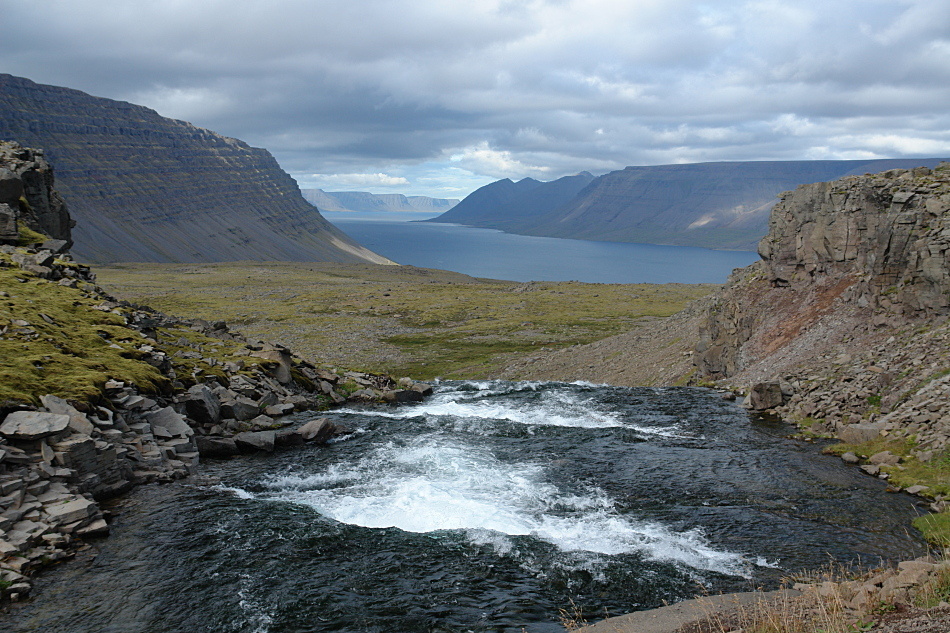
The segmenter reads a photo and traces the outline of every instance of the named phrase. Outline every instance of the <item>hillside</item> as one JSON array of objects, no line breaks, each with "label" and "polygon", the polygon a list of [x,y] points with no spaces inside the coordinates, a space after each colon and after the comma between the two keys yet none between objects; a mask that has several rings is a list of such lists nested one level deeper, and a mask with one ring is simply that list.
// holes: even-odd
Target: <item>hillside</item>
[{"label": "hillside", "polygon": [[565,177],[549,182],[541,182],[528,177],[517,182],[505,179],[481,187],[445,213],[426,221],[452,223],[517,232],[516,228],[547,212],[568,202],[593,180],[593,176],[586,171],[574,176]]},{"label": "hillside", "polygon": [[385,259],[361,247],[329,223],[301,196],[296,184],[267,151],[183,122],[163,117],[151,109],[123,102],[94,97],[76,90],[38,84],[26,79],[0,73],[0,138],[43,149],[56,168],[57,188],[69,202],[69,210],[77,225],[72,234],[74,255],[90,262],[121,261],[173,262],[178,261],[274,260],[388,263]]},{"label": "hillside", "polygon": [[[497,195],[510,191],[510,181],[498,181],[475,192],[437,220],[498,229],[521,234],[565,238],[694,246],[724,249],[753,250],[758,240],[766,233],[769,213],[779,194],[803,184],[895,168],[934,167],[940,159],[888,159],[865,161],[768,161],[726,162],[630,167],[595,178],[569,195],[547,197],[548,188],[565,180],[534,184],[529,190],[519,192],[517,203],[513,203],[513,196]],[[486,196],[486,192],[499,192],[493,197]]]},{"label": "hillside", "polygon": [[343,212],[414,212],[442,213],[456,205],[460,200],[434,198],[423,196],[406,196],[402,194],[375,194],[367,192],[351,191],[327,192],[320,189],[301,189],[301,193],[306,200],[322,211]]}]

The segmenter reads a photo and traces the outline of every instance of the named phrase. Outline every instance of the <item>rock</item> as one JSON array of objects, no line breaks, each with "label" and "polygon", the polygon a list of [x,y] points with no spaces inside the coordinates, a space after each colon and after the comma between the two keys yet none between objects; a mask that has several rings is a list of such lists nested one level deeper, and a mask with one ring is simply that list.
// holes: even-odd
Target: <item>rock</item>
[{"label": "rock", "polygon": [[408,389],[409,390],[401,389],[399,390],[383,392],[383,400],[390,403],[399,403],[418,402],[423,400],[424,398],[423,394],[419,391]]},{"label": "rock", "polygon": [[234,439],[230,438],[209,436],[196,436],[195,441],[199,453],[202,457],[221,458],[225,458],[240,454],[240,451]]},{"label": "rock", "polygon": [[860,466],[861,470],[872,476],[876,476],[880,474],[880,467],[876,465],[868,464]]},{"label": "rock", "polygon": [[892,454],[890,451],[882,451],[871,456],[868,461],[872,464],[880,466],[885,465],[895,465],[899,463],[901,458],[897,455]]},{"label": "rock", "polygon": [[265,407],[264,413],[268,416],[279,417],[287,415],[293,412],[296,408],[294,404],[288,403],[281,404],[276,404]]},{"label": "rock", "polygon": [[68,428],[71,419],[67,415],[44,412],[30,411],[17,411],[7,415],[0,427],[0,434],[12,440],[30,441],[37,440],[53,436],[63,432]]},{"label": "rock", "polygon": [[221,407],[217,397],[207,385],[200,384],[192,387],[188,390],[184,403],[189,417],[197,422],[201,424],[216,424],[221,418]]},{"label": "rock", "polygon": [[189,437],[193,435],[194,431],[187,423],[182,415],[178,413],[171,407],[167,407],[148,413],[145,417],[151,426],[153,434],[157,437]]},{"label": "rock", "polygon": [[854,424],[844,425],[838,429],[837,435],[840,440],[847,444],[862,444],[876,439],[885,426],[881,423],[862,423]]},{"label": "rock", "polygon": [[16,208],[6,203],[0,203],[0,244],[17,244],[19,237],[19,233],[17,223],[17,218],[18,214]]},{"label": "rock", "polygon": [[283,384],[288,384],[293,380],[291,370],[292,368],[291,355],[287,352],[283,350],[263,350],[259,351],[252,351],[250,356],[272,361],[276,363],[273,368],[269,370],[277,381]]},{"label": "rock", "polygon": [[276,431],[257,431],[237,434],[234,438],[236,445],[241,452],[253,452],[258,451],[273,452],[275,447]]},{"label": "rock", "polygon": [[930,489],[928,486],[922,485],[914,485],[909,487],[905,490],[908,494],[917,495]]},{"label": "rock", "polygon": [[52,413],[68,415],[70,420],[69,427],[74,431],[82,434],[89,435],[94,431],[95,427],[86,416],[70,405],[64,399],[51,395],[45,395],[40,398],[41,402],[46,409]]},{"label": "rock", "polygon": [[325,444],[336,432],[336,426],[326,418],[319,418],[310,421],[298,428],[298,431],[303,439],[308,442],[313,442],[319,444]]},{"label": "rock", "polygon": [[413,384],[411,388],[412,390],[422,394],[424,396],[430,396],[433,392],[433,388],[429,384],[417,382]]},{"label": "rock", "polygon": [[260,414],[260,409],[255,401],[245,396],[240,396],[234,400],[221,402],[220,412],[221,418],[229,418],[244,421],[250,420],[256,417]]},{"label": "rock", "polygon": [[776,382],[764,382],[753,385],[749,395],[750,408],[754,410],[765,410],[774,408],[783,404],[783,395],[780,383]]},{"label": "rock", "polygon": [[96,503],[83,497],[76,497],[64,503],[53,504],[43,507],[49,518],[52,525],[62,525],[84,520],[97,514],[99,509]]},{"label": "rock", "polygon": [[860,460],[854,453],[849,451],[842,454],[841,459],[847,463],[852,464],[857,464]]},{"label": "rock", "polygon": [[279,447],[297,446],[305,444],[305,442],[299,430],[300,429],[286,428],[276,432],[275,441],[275,445]]}]

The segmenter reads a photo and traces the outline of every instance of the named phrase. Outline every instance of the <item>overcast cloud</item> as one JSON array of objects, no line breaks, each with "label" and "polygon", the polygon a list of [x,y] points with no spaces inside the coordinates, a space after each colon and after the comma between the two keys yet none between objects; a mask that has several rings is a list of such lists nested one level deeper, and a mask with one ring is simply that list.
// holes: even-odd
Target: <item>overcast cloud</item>
[{"label": "overcast cloud", "polygon": [[43,3],[0,0],[4,32],[0,55],[0,72],[136,103],[270,150],[302,186],[456,197],[502,177],[551,179],[585,170],[597,173],[630,165],[726,160],[835,159],[950,155],[950,2],[931,0],[709,0],[381,0],[155,1],[47,0]]}]

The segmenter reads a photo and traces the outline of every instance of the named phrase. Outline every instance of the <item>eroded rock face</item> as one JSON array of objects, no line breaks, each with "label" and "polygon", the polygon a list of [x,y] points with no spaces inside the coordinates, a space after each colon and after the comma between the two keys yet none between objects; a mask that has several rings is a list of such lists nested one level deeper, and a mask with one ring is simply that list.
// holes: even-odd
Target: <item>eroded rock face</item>
[{"label": "eroded rock face", "polygon": [[45,158],[43,150],[20,147],[19,143],[0,141],[0,243],[15,244],[18,238],[16,222],[20,221],[33,230],[57,240],[62,240],[66,249],[71,243],[71,230],[75,223],[71,219],[63,199],[54,188],[54,177],[52,168]]},{"label": "eroded rock face", "polygon": [[784,194],[772,213],[769,233],[759,244],[762,261],[736,273],[710,307],[701,332],[695,358],[700,373],[716,379],[734,375],[769,357],[781,364],[783,355],[796,356],[793,347],[819,349],[853,330],[892,326],[917,319],[928,319],[950,313],[950,164],[943,163],[935,169],[898,170],[802,186]]}]

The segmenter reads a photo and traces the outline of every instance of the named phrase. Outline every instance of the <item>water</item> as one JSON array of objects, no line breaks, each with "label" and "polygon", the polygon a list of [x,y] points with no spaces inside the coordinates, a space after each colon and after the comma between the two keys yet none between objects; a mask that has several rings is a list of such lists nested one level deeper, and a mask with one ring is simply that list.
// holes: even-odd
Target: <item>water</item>
[{"label": "water", "polygon": [[804,443],[786,439],[787,426],[755,418],[709,391],[689,388],[631,389],[575,383],[443,382],[425,403],[396,406],[369,406],[335,411],[329,415],[352,433],[327,447],[304,447],[268,455],[202,464],[203,474],[220,477],[220,483],[196,482],[141,488],[121,507],[112,536],[99,545],[102,551],[42,575],[36,600],[0,622],[6,631],[197,632],[287,633],[292,632],[562,632],[556,614],[574,601],[592,620],[691,597],[704,589],[715,592],[775,586],[788,571],[822,566],[831,561],[875,563],[920,555],[925,549],[907,525],[915,512],[911,497],[883,494],[883,484]]},{"label": "water", "polygon": [[323,214],[340,229],[368,248],[398,263],[454,271],[474,276],[519,281],[577,281],[607,283],[724,283],[732,269],[751,264],[759,258],[756,253],[744,251],[722,251],[700,248],[614,242],[602,242],[516,235],[494,230],[447,224],[411,222],[407,220],[420,219],[420,213],[328,213]]}]

